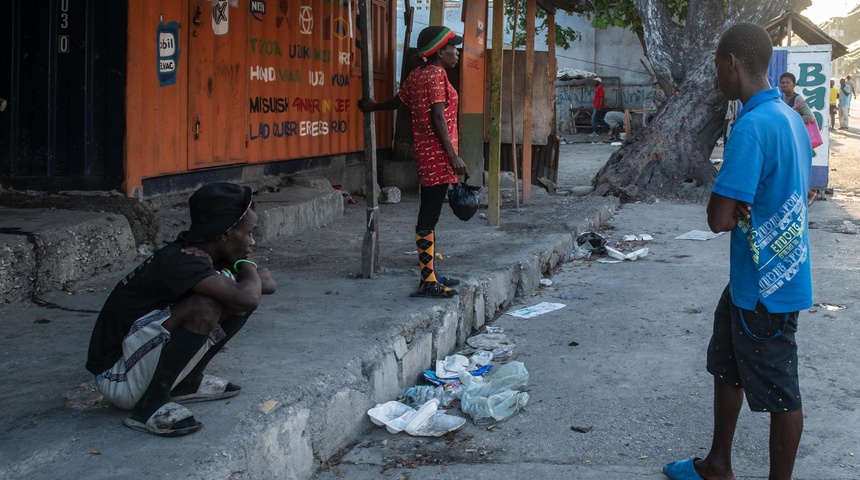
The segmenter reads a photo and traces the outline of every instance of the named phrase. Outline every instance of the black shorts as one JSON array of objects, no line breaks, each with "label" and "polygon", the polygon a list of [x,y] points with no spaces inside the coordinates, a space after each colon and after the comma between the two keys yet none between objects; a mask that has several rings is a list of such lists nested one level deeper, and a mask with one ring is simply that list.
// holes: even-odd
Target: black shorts
[{"label": "black shorts", "polygon": [[802,405],[798,379],[796,334],[798,312],[771,314],[759,301],[755,311],[741,309],[733,303],[727,285],[715,311],[713,333],[708,349],[707,369],[712,375],[732,384],[743,388],[750,410],[758,412],[783,413],[799,410]]}]

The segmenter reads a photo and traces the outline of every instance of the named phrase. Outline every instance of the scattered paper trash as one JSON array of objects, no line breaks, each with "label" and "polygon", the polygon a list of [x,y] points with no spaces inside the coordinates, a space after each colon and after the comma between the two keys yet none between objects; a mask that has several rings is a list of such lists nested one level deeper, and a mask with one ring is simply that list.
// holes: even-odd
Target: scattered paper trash
[{"label": "scattered paper trash", "polygon": [[494,361],[501,362],[506,361],[512,354],[516,344],[509,339],[505,334],[493,334],[486,333],[475,335],[466,339],[466,343],[471,347],[480,350],[490,351]]},{"label": "scattered paper trash", "polygon": [[499,334],[504,333],[504,329],[503,327],[491,326],[486,326],[485,329],[485,333],[492,334]]},{"label": "scattered paper trash", "polygon": [[624,235],[623,238],[623,240],[628,242],[631,241],[635,241],[638,239],[636,235]]},{"label": "scattered paper trash", "polygon": [[461,372],[467,372],[473,375],[482,375],[488,372],[491,368],[490,364],[493,357],[492,352],[484,350],[480,350],[470,357],[462,355],[452,355],[448,356],[443,360],[436,360],[435,370],[429,370],[424,372],[424,377],[429,381],[437,385],[441,385],[458,380]]},{"label": "scattered paper trash", "polygon": [[719,236],[726,232],[720,232],[716,233],[708,231],[696,230],[692,230],[674,238],[684,240],[689,240],[706,241]]},{"label": "scattered paper trash", "polygon": [[640,234],[638,239],[644,241],[649,241],[653,240],[653,236],[649,234]]},{"label": "scattered paper trash", "polygon": [[262,414],[267,415],[276,408],[279,404],[279,402],[274,400],[269,400],[259,405],[259,409]]},{"label": "scattered paper trash", "polygon": [[543,286],[551,286],[553,283],[554,282],[550,279],[546,278],[542,278],[539,283]]},{"label": "scattered paper trash", "polygon": [[615,141],[610,143],[611,146],[621,146],[622,144],[623,143],[619,141]]},{"label": "scattered paper trash", "polygon": [[828,311],[838,311],[847,308],[846,306],[842,305],[831,304],[821,303],[815,303],[814,306],[822,309]]},{"label": "scattered paper trash", "polygon": [[565,304],[548,302],[541,302],[541,303],[528,307],[508,312],[507,314],[515,317],[527,319],[530,318],[563,308],[566,306]]},{"label": "scattered paper trash", "polygon": [[618,261],[607,260],[609,261],[599,261],[605,259],[599,259],[598,263],[618,263],[625,260],[634,261],[647,255],[649,251],[648,248],[641,248],[629,253],[625,253],[608,246],[607,245],[606,250],[608,255]]},{"label": "scattered paper trash", "polygon": [[604,258],[599,258],[596,263],[609,264],[614,264],[621,263],[624,261],[623,260]]}]

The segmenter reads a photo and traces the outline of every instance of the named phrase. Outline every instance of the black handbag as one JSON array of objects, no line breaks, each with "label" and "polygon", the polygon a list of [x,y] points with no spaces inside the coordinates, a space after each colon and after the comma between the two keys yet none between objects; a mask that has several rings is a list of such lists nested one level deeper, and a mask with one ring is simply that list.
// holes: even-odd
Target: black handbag
[{"label": "black handbag", "polygon": [[[452,209],[454,214],[462,221],[467,221],[472,218],[479,208],[479,198],[478,193],[482,187],[469,185],[464,181],[453,186],[448,192],[448,202]],[[468,175],[464,180],[468,180]]]}]

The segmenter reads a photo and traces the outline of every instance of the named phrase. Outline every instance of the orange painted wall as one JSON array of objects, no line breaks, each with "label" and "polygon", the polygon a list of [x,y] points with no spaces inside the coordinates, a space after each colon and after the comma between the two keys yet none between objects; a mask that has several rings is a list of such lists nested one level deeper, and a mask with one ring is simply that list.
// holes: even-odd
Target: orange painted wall
[{"label": "orange painted wall", "polygon": [[[156,0],[144,2],[129,2],[129,31],[126,105],[127,119],[126,144],[126,193],[132,197],[141,191],[142,179],[225,165],[250,164],[358,152],[363,151],[363,120],[356,103],[361,96],[360,53],[354,42],[359,36],[355,19],[358,0],[267,0],[264,13],[251,13],[249,0],[239,0],[236,7],[229,7],[229,31],[226,35],[214,36],[210,0]],[[387,98],[392,93],[393,37],[390,3],[386,1],[373,2],[375,87],[377,98]],[[176,85],[159,86],[156,69],[156,30],[161,15],[164,22],[180,21],[179,66]],[[392,126],[390,114],[376,114],[378,148],[390,147]],[[193,23],[197,7],[202,5],[198,24]],[[195,133],[199,121],[200,135]]]}]

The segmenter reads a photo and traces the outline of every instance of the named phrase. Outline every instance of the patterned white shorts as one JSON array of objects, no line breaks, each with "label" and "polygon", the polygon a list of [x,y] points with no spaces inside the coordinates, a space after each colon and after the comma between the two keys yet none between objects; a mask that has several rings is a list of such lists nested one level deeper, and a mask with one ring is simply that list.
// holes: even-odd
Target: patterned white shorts
[{"label": "patterned white shorts", "polygon": [[[162,348],[170,339],[170,332],[163,327],[163,323],[171,317],[170,306],[162,310],[154,310],[135,321],[123,341],[123,356],[108,370],[96,376],[95,381],[97,388],[112,405],[125,409],[132,409],[147,389],[158,364]],[[174,386],[185,378],[209,348],[220,339],[213,331],[208,340],[175,381]],[[215,329],[222,332],[220,328]]]}]

